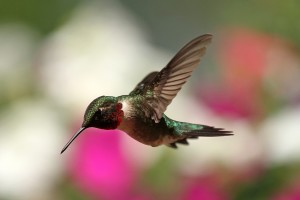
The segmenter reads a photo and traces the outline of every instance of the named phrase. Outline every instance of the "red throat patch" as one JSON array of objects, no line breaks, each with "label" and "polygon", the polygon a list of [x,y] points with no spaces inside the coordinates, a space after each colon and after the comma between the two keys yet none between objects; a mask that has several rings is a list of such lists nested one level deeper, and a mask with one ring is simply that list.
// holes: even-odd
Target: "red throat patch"
[{"label": "red throat patch", "polygon": [[122,110],[122,105],[121,103],[117,103],[117,104],[110,105],[109,107],[104,108],[101,110],[104,123],[103,126],[105,126],[105,129],[115,129],[121,124],[123,116],[124,116],[124,112]]},{"label": "red throat patch", "polygon": [[121,124],[123,116],[124,116],[124,113],[122,109],[123,105],[122,107],[122,103],[117,103],[116,106],[116,113],[117,117],[116,115],[117,121],[117,126],[119,126]]}]

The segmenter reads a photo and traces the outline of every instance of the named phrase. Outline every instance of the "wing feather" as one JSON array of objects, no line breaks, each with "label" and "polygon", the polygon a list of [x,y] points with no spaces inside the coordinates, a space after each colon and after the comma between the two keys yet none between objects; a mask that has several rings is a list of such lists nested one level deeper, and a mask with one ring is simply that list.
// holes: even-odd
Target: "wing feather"
[{"label": "wing feather", "polygon": [[207,45],[211,42],[213,36],[209,34],[205,34],[196,38],[184,46],[163,69],[159,72],[153,72],[146,76],[140,84],[135,88],[131,94],[136,94],[144,96],[146,101],[148,105],[147,108],[152,108],[148,113],[154,121],[158,123],[163,114],[168,106],[184,84],[191,75],[193,71],[197,66],[200,62],[201,58],[205,53]]}]

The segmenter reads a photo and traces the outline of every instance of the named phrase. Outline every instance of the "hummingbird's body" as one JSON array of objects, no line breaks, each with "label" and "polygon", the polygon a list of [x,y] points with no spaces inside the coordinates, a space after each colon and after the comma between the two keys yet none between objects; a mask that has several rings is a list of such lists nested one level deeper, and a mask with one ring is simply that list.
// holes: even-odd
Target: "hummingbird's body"
[{"label": "hummingbird's body", "polygon": [[125,132],[134,139],[144,144],[155,147],[164,144],[171,147],[176,148],[176,143],[188,144],[186,139],[191,138],[197,138],[200,136],[223,136],[232,135],[230,131],[226,131],[220,128],[216,128],[209,126],[176,121],[169,118],[163,113],[186,81],[190,76],[204,54],[207,46],[211,41],[212,35],[206,34],[195,39],[182,48],[168,64],[168,65],[159,72],[153,72],[146,76],[134,89],[130,94],[117,97],[104,96],[99,97],[92,101],[86,110],[82,127],[63,148],[62,153],[83,130],[89,127],[94,127],[102,129],[119,129]]},{"label": "hummingbird's body", "polygon": [[144,144],[153,146],[157,146],[161,144],[165,144],[174,142],[174,140],[179,139],[181,136],[175,133],[174,127],[171,119],[164,115],[158,123],[156,123],[150,118],[145,117],[143,109],[141,106],[134,106],[137,105],[143,105],[138,101],[143,101],[141,97],[122,96],[120,102],[125,105],[123,110],[124,114],[122,120],[118,129],[119,129],[125,132],[134,139]]}]

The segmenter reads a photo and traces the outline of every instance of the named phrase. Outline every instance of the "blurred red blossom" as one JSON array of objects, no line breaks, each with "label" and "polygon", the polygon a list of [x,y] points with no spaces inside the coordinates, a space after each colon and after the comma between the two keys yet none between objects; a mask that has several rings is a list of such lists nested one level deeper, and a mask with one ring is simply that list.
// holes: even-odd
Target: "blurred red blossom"
[{"label": "blurred red blossom", "polygon": [[[300,97],[300,90],[292,89],[287,89],[296,87],[289,87],[293,85],[297,79],[292,79],[288,78],[300,71],[299,67],[294,64],[299,61],[292,49],[285,40],[269,35],[256,32],[252,30],[237,29],[234,29],[224,32],[217,53],[217,61],[220,68],[220,75],[217,82],[214,78],[208,83],[200,85],[198,92],[200,99],[210,108],[216,113],[235,118],[258,119],[265,116],[274,105],[279,104],[278,101],[286,101],[285,99],[290,97],[295,99]],[[286,71],[294,72],[291,74]]]},{"label": "blurred red blossom", "polygon": [[300,183],[298,183],[296,184],[291,187],[281,191],[272,198],[272,200],[300,200]]},{"label": "blurred red blossom", "polygon": [[196,179],[189,179],[187,184],[184,186],[185,188],[180,199],[185,200],[193,200],[197,199],[206,200],[224,200],[229,199],[226,193],[220,188],[220,184],[218,178],[213,176],[206,176],[208,177],[204,177]]},{"label": "blurred red blossom", "polygon": [[123,199],[128,195],[129,195],[133,186],[136,175],[135,169],[133,165],[129,163],[122,151],[120,143],[121,142],[120,137],[121,132],[116,130],[106,131],[92,128],[88,128],[77,141],[77,148],[72,148],[73,154],[69,164],[69,168],[71,177],[74,181],[82,190],[99,198],[112,199]]}]

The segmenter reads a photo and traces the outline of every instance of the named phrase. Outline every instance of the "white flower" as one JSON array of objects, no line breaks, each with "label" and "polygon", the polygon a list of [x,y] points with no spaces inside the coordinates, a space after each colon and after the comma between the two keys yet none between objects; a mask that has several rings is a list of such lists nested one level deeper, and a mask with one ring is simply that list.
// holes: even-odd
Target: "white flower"
[{"label": "white flower", "polygon": [[299,121],[300,117],[300,107],[287,108],[278,113],[274,116],[266,120],[261,130],[263,138],[262,138],[267,145],[267,149],[268,161],[272,163],[275,162],[282,162],[299,161],[300,159],[299,154],[300,156],[300,125]]},{"label": "white flower", "polygon": [[45,44],[41,55],[40,62],[42,81],[46,93],[60,104],[83,111],[89,102],[95,98],[102,95],[111,96],[116,96],[129,93],[143,77],[152,71],[161,58],[160,52],[155,51],[145,42],[146,40],[141,31],[136,28],[138,26],[133,18],[116,4],[107,3],[91,3],[83,5],[76,10],[70,20],[50,37]]},{"label": "white flower", "polygon": [[42,196],[46,194],[51,194],[51,190],[54,186],[62,169],[63,163],[59,153],[62,145],[61,141],[68,138],[64,137],[66,130],[63,128],[59,114],[45,102],[33,100],[23,100],[13,104],[4,111],[0,117],[0,164],[0,196],[15,199],[33,199],[33,197]]}]

